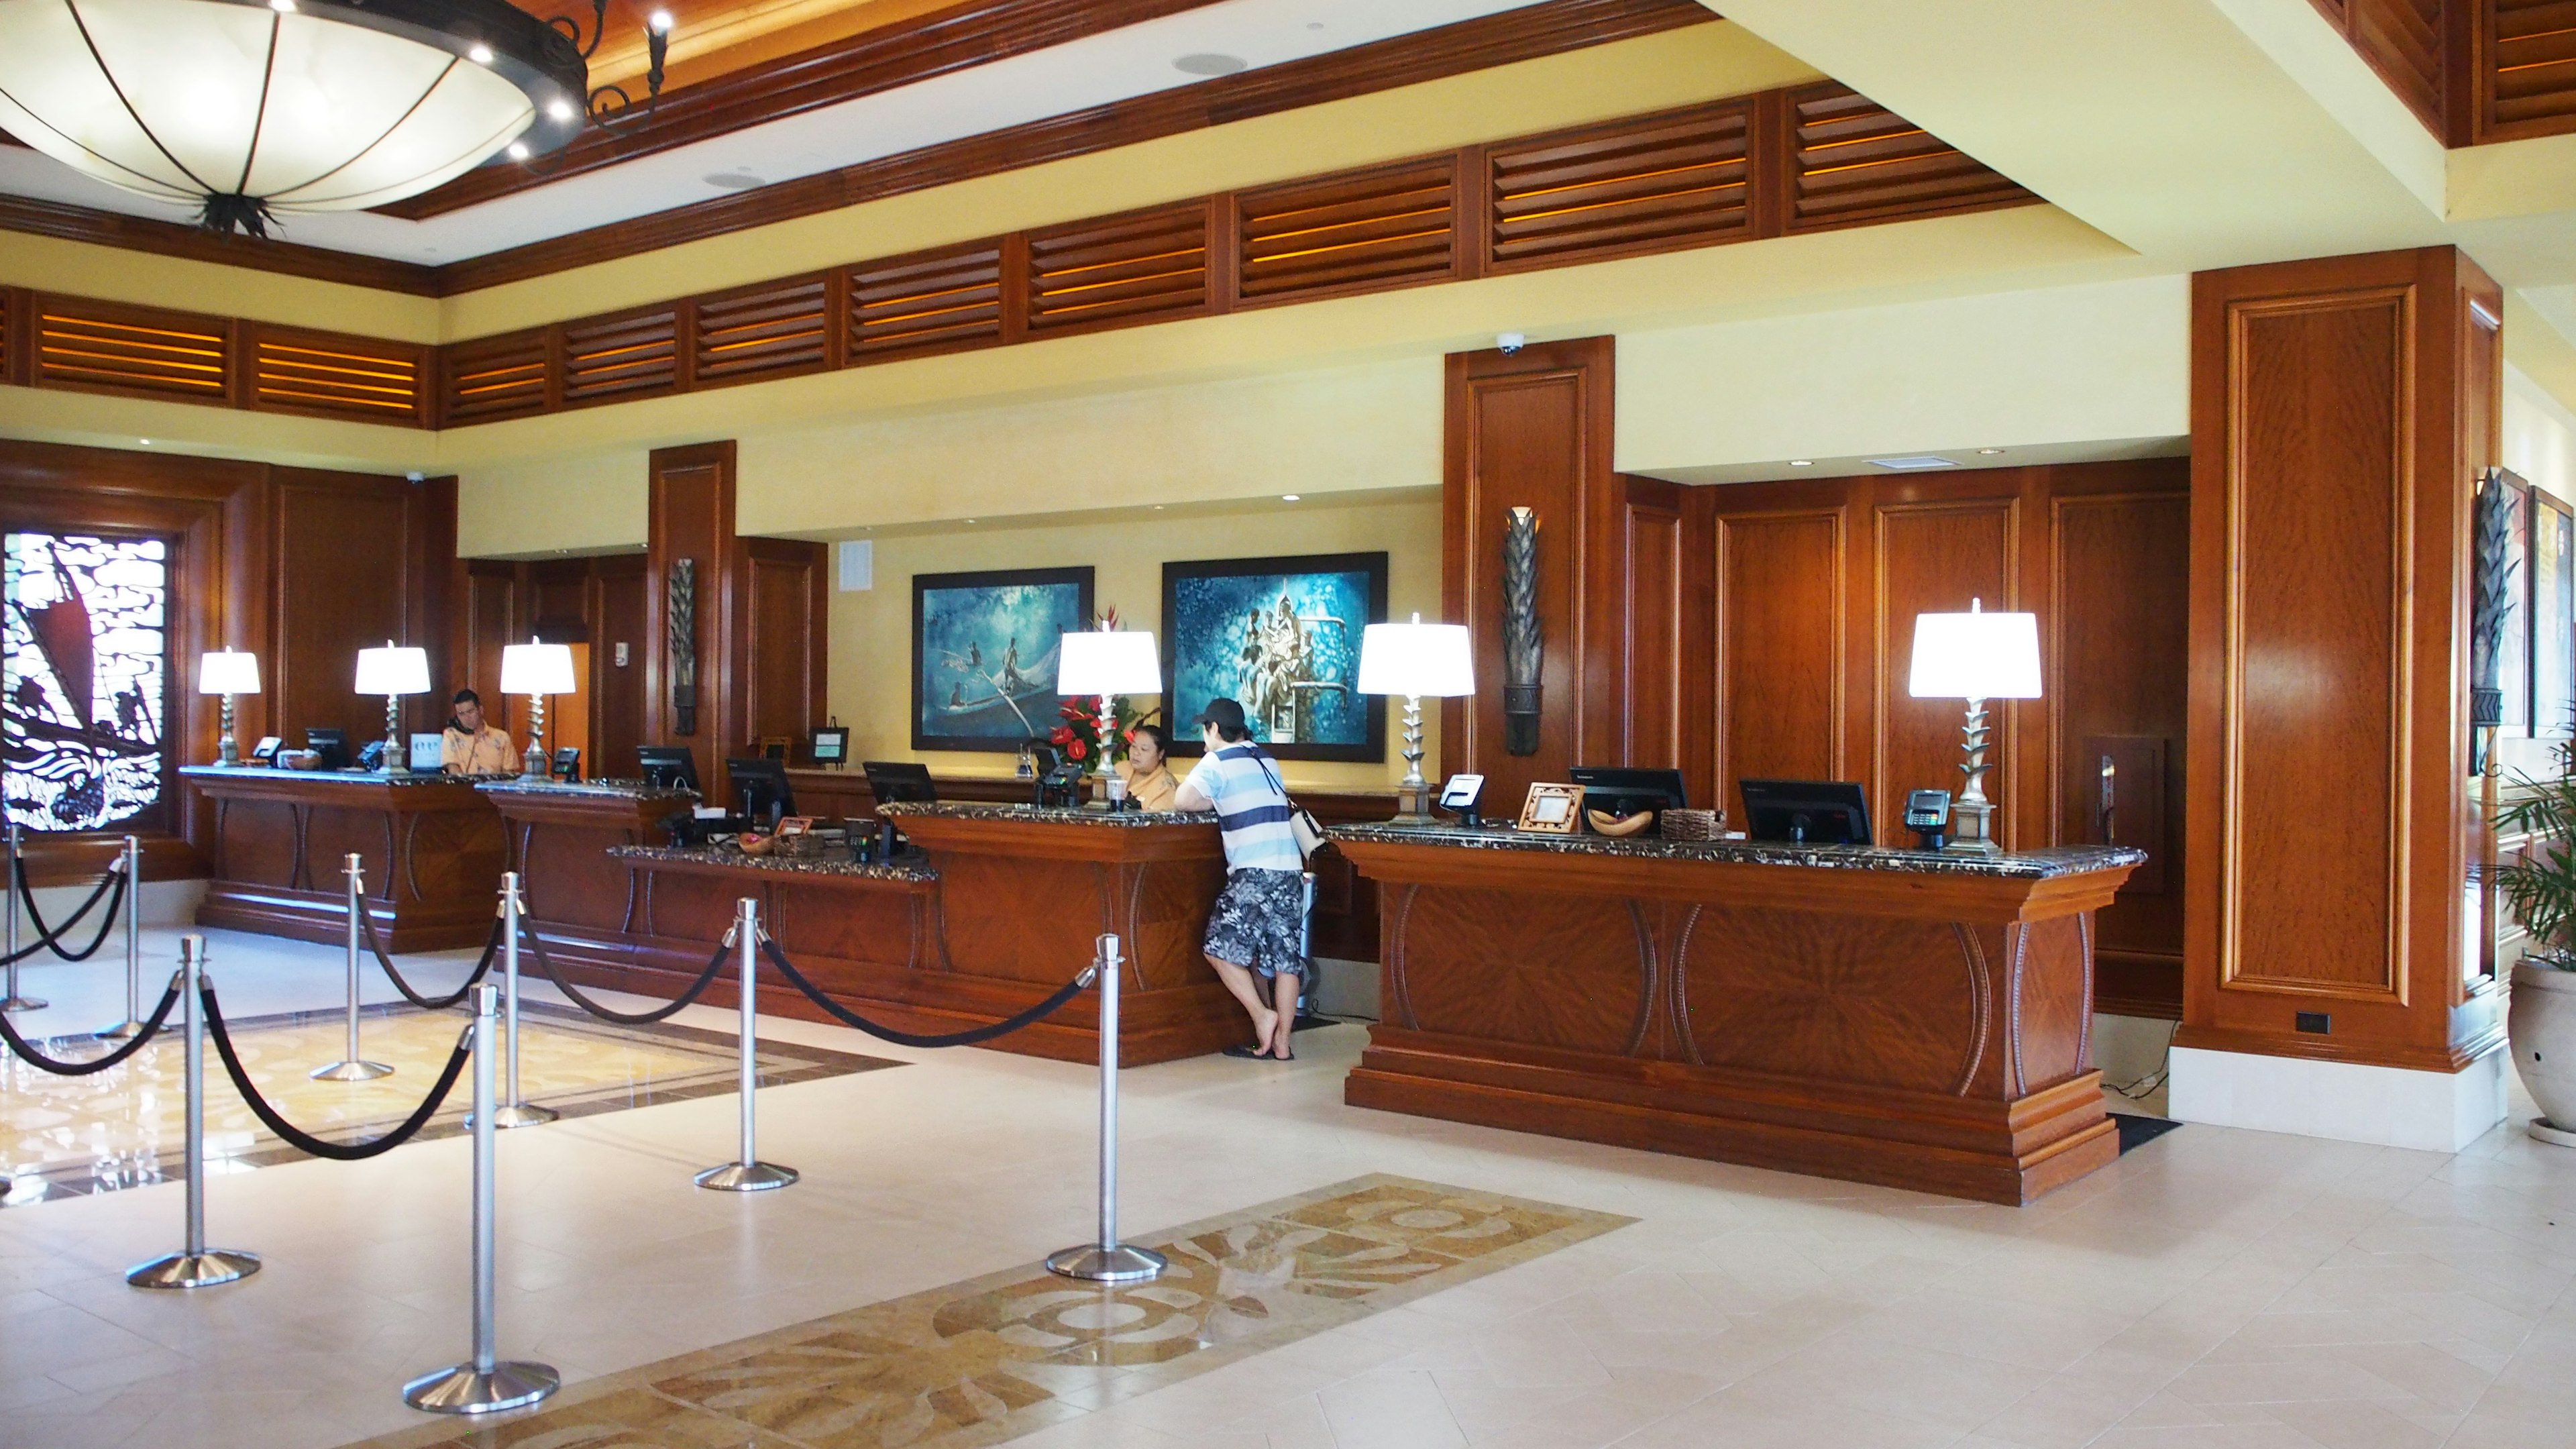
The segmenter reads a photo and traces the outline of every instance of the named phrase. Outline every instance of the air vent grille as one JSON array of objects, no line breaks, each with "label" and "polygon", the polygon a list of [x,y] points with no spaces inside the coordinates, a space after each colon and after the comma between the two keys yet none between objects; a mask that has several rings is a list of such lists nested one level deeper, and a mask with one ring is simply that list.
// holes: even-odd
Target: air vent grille
[{"label": "air vent grille", "polygon": [[630,399],[675,391],[678,374],[677,309],[667,306],[564,324],[564,398],[567,405]]},{"label": "air vent grille", "polygon": [[289,412],[405,426],[418,425],[422,410],[426,349],[401,347],[378,340],[261,327],[257,332],[253,360],[253,406],[264,411]]},{"label": "air vent grille", "polygon": [[1378,168],[1244,193],[1236,198],[1241,299],[1280,303],[1447,279],[1453,269],[1455,160],[1445,156],[1395,167]]},{"label": "air vent grille", "polygon": [[1072,224],[1030,234],[1028,329],[1033,334],[1115,325],[1133,325],[1198,314],[1208,309],[1208,207],[1202,200]]},{"label": "air vent grille", "polygon": [[1787,229],[1792,233],[2017,204],[2032,199],[2024,189],[1870,100],[1831,83],[1790,92],[1794,139],[1792,204]]},{"label": "air vent grille", "polygon": [[1524,269],[1597,258],[1712,244],[1741,236],[1750,229],[1749,106],[1736,102],[1598,127],[1490,151],[1492,221],[1491,266],[1497,270]]},{"label": "air vent grille", "polygon": [[221,402],[229,398],[230,325],[222,320],[45,298],[38,309],[35,361],[38,385],[45,387]]},{"label": "air vent grille", "polygon": [[849,272],[850,352],[854,361],[986,345],[1002,340],[1002,249],[998,241],[961,248],[897,259],[853,269]]},{"label": "air vent grille", "polygon": [[538,329],[446,345],[442,350],[442,425],[490,422],[537,413],[546,409],[548,341],[544,330]]},{"label": "air vent grille", "polygon": [[828,278],[818,274],[698,299],[694,350],[693,385],[729,384],[817,371],[830,365],[830,302]]},{"label": "air vent grille", "polygon": [[[2561,121],[2576,116],[2576,0],[2491,0],[2492,125],[2509,126],[2518,123]],[[2534,133],[2557,127],[2526,127]]]}]

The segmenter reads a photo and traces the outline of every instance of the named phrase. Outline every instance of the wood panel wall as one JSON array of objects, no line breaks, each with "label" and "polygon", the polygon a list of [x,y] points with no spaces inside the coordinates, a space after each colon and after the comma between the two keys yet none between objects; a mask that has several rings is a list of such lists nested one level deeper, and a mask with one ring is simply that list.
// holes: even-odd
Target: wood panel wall
[{"label": "wood panel wall", "polygon": [[2207,272],[2195,278],[2187,990],[2182,1045],[2455,1071],[2501,1041],[2500,992],[2462,960],[2470,795],[2467,776],[2468,521],[2474,468],[2495,454],[2498,332],[2482,321],[2502,316],[2497,286],[2455,249],[2445,247]]},{"label": "wood panel wall", "polygon": [[427,489],[398,478],[271,468],[273,618],[277,642],[262,663],[272,729],[296,745],[310,726],[343,729],[352,749],[385,736],[384,699],[353,692],[357,650],[391,643],[424,646],[431,654],[431,691],[401,700],[400,721],[405,734],[442,727],[455,678],[443,599],[454,547],[452,499],[440,514]]},{"label": "wood panel wall", "polygon": [[[520,701],[499,692],[501,648],[534,637],[547,642],[591,644],[589,674],[581,684],[590,708],[590,743],[583,769],[590,776],[632,776],[638,768],[634,748],[644,740],[646,652],[645,556],[631,553],[538,561],[464,560],[458,566],[461,605],[456,612],[456,650],[466,662],[461,677],[482,696],[488,720],[513,731]],[[619,646],[626,647],[626,663],[618,663]]]}]

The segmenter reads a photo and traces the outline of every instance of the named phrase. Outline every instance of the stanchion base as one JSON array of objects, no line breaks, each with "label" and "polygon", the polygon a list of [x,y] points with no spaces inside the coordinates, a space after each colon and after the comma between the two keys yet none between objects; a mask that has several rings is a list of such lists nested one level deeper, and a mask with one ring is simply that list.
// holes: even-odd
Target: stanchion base
[{"label": "stanchion base", "polygon": [[225,1284],[257,1273],[262,1265],[256,1253],[212,1249],[193,1254],[184,1252],[171,1254],[131,1269],[125,1277],[130,1286],[148,1289],[187,1289]]},{"label": "stanchion base", "polygon": [[[498,1129],[511,1129],[550,1123],[559,1119],[560,1112],[531,1104],[498,1106],[493,1113],[493,1124]],[[471,1125],[470,1113],[467,1125]]]},{"label": "stanchion base", "polygon": [[48,1002],[42,999],[19,996],[10,996],[5,998],[0,998],[0,1012],[13,1014],[47,1008]]},{"label": "stanchion base", "polygon": [[95,1039],[118,1041],[128,1040],[140,1034],[143,1028],[143,1023],[129,1019],[98,1030],[92,1034]]},{"label": "stanchion base", "polygon": [[1168,1260],[1161,1254],[1136,1246],[1088,1244],[1059,1251],[1045,1259],[1045,1265],[1050,1272],[1064,1277],[1099,1283],[1121,1283],[1148,1280],[1158,1276],[1169,1267]]},{"label": "stanchion base", "polygon": [[740,1192],[753,1192],[780,1188],[798,1182],[800,1174],[794,1169],[764,1162],[730,1163],[704,1170],[695,1175],[695,1184],[704,1189]]},{"label": "stanchion base", "polygon": [[309,1073],[310,1080],[346,1082],[358,1082],[374,1080],[393,1074],[395,1069],[389,1065],[370,1061],[359,1060],[338,1062],[316,1069]]},{"label": "stanchion base", "polygon": [[408,1406],[427,1412],[468,1415],[498,1412],[533,1404],[557,1392],[561,1384],[559,1373],[549,1365],[524,1361],[498,1362],[489,1373],[481,1372],[470,1362],[423,1376],[405,1385],[403,1396]]}]

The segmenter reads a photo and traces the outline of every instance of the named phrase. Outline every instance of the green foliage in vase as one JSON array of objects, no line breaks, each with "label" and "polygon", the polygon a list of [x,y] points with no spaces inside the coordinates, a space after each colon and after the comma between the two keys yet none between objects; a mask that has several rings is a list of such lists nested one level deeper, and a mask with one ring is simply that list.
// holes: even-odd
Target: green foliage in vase
[{"label": "green foliage in vase", "polygon": [[2532,837],[2520,860],[2497,867],[2495,883],[2538,947],[2532,963],[2576,971],[2576,776],[2562,775],[2553,779],[2514,778],[2516,797],[2500,809],[2495,823],[2499,833],[2528,833]]}]

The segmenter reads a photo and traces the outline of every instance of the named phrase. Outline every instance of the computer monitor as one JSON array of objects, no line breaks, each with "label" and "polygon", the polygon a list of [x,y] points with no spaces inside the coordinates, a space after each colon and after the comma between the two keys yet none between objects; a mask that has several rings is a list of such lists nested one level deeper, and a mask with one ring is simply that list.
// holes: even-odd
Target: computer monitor
[{"label": "computer monitor", "polygon": [[639,772],[648,785],[664,789],[683,789],[694,792],[701,791],[692,750],[684,746],[642,745],[637,747]]},{"label": "computer monitor", "polygon": [[1753,840],[1813,844],[1870,844],[1872,836],[1864,791],[1858,783],[1743,779],[1740,786],[1746,809],[1748,833]]},{"label": "computer monitor", "polygon": [[306,748],[319,755],[318,768],[325,770],[342,770],[350,767],[351,761],[344,730],[333,727],[315,727],[307,729]]},{"label": "computer monitor", "polygon": [[784,760],[762,757],[749,758],[729,758],[726,762],[727,772],[736,800],[736,812],[759,822],[797,814]]},{"label": "computer monitor", "polygon": [[1683,775],[1678,769],[1574,766],[1567,771],[1571,782],[1585,787],[1585,807],[1622,817],[1644,811],[1688,808],[1687,793]]},{"label": "computer monitor", "polygon": [[937,794],[926,765],[909,762],[863,761],[863,770],[875,799],[880,804],[899,802],[936,802]]}]

